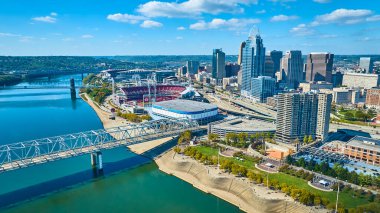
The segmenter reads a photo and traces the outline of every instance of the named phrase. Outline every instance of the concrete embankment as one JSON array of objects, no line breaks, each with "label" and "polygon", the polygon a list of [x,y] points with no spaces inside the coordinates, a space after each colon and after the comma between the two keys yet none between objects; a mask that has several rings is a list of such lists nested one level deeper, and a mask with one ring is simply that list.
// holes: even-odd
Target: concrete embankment
[{"label": "concrete embankment", "polygon": [[173,151],[170,151],[155,160],[160,170],[177,177],[191,184],[195,187],[207,193],[210,193],[223,199],[237,206],[242,210],[248,212],[263,213],[272,212],[270,213],[291,212],[297,213],[306,212],[326,212],[326,210],[311,208],[298,203],[287,197],[282,193],[274,192],[265,188],[265,187],[249,183],[249,181],[245,179],[233,177],[232,175],[224,174],[220,174],[216,168],[205,166],[192,159],[179,155],[175,155]]}]

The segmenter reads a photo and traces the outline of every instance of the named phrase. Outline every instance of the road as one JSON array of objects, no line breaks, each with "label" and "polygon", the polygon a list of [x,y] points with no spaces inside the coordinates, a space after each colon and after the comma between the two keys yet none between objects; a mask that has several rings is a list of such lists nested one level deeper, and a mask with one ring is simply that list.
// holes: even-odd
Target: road
[{"label": "road", "polygon": [[213,94],[203,94],[205,98],[209,100],[212,103],[216,105],[220,109],[227,112],[242,115],[247,115],[255,118],[267,120],[274,120],[274,118],[270,116],[268,116],[262,113],[258,113],[254,111],[240,107],[238,107],[234,105],[229,102],[224,100],[217,96]]}]

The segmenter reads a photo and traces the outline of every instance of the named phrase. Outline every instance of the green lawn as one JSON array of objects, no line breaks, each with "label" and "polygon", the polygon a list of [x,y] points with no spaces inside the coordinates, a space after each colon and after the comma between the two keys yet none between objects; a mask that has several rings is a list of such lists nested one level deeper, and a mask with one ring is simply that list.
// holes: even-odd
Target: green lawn
[{"label": "green lawn", "polygon": [[[294,186],[298,188],[305,189],[315,194],[318,194],[328,199],[332,203],[336,203],[336,192],[326,192],[318,190],[309,186],[306,180],[293,176],[283,173],[278,173],[274,174],[269,174],[269,179],[275,178],[281,183],[285,183],[290,186]],[[353,197],[353,192],[341,192],[339,195],[339,202],[342,203],[345,208],[354,208],[360,205],[369,203],[368,199]],[[262,171],[255,168],[255,162],[248,160],[240,161],[234,158],[227,158],[220,156],[220,159],[228,159],[233,160],[233,162],[245,167],[256,172],[261,174],[266,175],[266,173]],[[197,146],[196,149],[203,154],[209,156],[217,156],[218,152],[218,149],[202,146]]]}]

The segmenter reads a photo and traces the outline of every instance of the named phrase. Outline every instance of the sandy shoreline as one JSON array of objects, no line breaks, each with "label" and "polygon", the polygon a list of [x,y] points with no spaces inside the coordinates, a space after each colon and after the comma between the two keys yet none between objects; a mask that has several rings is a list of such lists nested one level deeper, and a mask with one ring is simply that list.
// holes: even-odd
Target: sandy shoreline
[{"label": "sandy shoreline", "polygon": [[291,198],[283,193],[267,189],[266,187],[250,183],[246,178],[237,178],[232,175],[222,173],[214,166],[205,166],[195,160],[183,155],[176,154],[171,150],[155,160],[156,163],[161,171],[175,176],[191,184],[202,191],[212,194],[238,207],[242,210],[246,212],[264,213],[265,212],[316,212],[317,213],[328,212],[324,209],[317,209],[313,207],[308,207],[296,202]]},{"label": "sandy shoreline", "polygon": [[[92,101],[92,99],[86,94],[84,93],[80,95],[80,97],[91,106],[98,116],[102,123],[104,128],[106,129],[121,126],[126,126],[130,123],[124,119],[117,116],[116,116],[115,120],[109,119],[109,117],[110,113],[100,108],[99,105]],[[131,151],[137,154],[141,154],[160,145],[161,145],[172,139],[172,137],[167,137],[169,138],[163,138],[147,142],[148,143],[142,143],[129,146],[128,147]],[[83,95],[85,98],[81,97]]]}]

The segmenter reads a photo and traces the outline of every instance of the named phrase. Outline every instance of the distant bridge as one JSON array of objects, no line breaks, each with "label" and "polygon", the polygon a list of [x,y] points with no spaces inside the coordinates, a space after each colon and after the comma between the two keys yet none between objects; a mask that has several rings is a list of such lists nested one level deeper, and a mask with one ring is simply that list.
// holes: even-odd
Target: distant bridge
[{"label": "distant bridge", "polygon": [[77,156],[90,153],[92,166],[101,170],[103,169],[102,160],[102,155],[101,150],[142,143],[157,139],[178,135],[184,131],[188,130],[193,131],[199,130],[199,124],[195,121],[184,119],[162,119],[136,124],[106,129],[94,130],[34,140],[4,145],[0,145],[0,172],[2,172],[27,167],[31,165],[44,163],[55,160]]},{"label": "distant bridge", "polygon": [[[24,86],[5,86],[1,87],[0,85],[0,90],[12,90],[29,89],[69,89],[73,88],[69,85],[52,85],[48,86],[36,85],[26,85]],[[99,88],[102,86],[94,86],[87,85],[83,86],[75,86],[74,88],[78,89],[85,88]]]},{"label": "distant bridge", "polygon": [[[5,86],[0,86],[0,90],[6,90],[25,89],[71,89],[70,81],[55,81],[57,82],[51,81],[46,81],[41,82],[34,82],[30,85],[25,85]],[[74,81],[74,88],[78,88],[76,89],[83,88],[94,88],[99,87],[101,86],[87,85],[82,85],[82,80],[76,79],[72,81]]]}]

